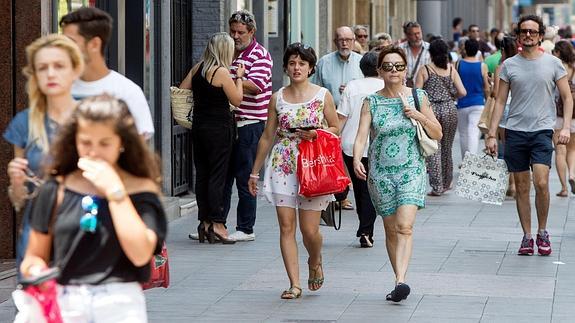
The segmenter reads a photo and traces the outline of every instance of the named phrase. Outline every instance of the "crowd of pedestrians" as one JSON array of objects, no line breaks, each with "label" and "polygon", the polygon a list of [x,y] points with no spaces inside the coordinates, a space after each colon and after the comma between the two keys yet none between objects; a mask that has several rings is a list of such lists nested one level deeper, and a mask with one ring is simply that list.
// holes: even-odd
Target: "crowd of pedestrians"
[{"label": "crowd of pedestrians", "polygon": [[[321,214],[334,200],[333,194],[310,198],[298,195],[297,163],[301,141],[314,141],[320,128],[341,137],[341,149],[355,199],[355,206],[346,198],[338,207],[357,210],[358,219],[357,237],[362,248],[373,247],[374,226],[378,215],[383,219],[386,249],[395,274],[395,284],[385,299],[399,303],[408,297],[407,271],[412,252],[413,228],[418,210],[425,207],[426,196],[438,197],[454,187],[453,143],[458,132],[462,153],[481,153],[479,120],[489,96],[496,101],[485,138],[485,152],[504,159],[511,174],[510,195],[514,196],[523,233],[518,254],[527,255],[552,253],[547,224],[549,209],[549,179],[553,152],[562,190],[556,196],[564,197],[575,194],[575,149],[573,111],[575,49],[566,39],[555,43],[549,55],[542,46],[546,29],[539,16],[524,16],[507,35],[494,28],[488,37],[482,37],[479,25],[472,24],[464,31],[462,18],[454,18],[452,39],[429,34],[425,41],[421,24],[412,20],[403,25],[404,39],[394,41],[387,33],[378,33],[371,39],[366,26],[338,26],[333,33],[334,51],[320,57],[307,43],[291,43],[284,52],[282,66],[289,83],[272,94],[272,57],[256,39],[257,22],[251,12],[241,9],[229,16],[228,31],[210,35],[202,58],[191,69],[179,87],[193,90],[194,104],[192,130],[199,226],[188,238],[201,242],[233,244],[239,241],[253,241],[259,192],[276,208],[280,235],[280,248],[290,286],[280,294],[283,300],[302,297],[296,229],[299,225],[308,258],[308,290],[318,291],[323,285]],[[138,322],[147,320],[141,284],[150,278],[149,259],[161,250],[166,234],[166,219],[159,199],[160,179],[158,164],[146,141],[155,130],[143,91],[134,83],[106,66],[104,52],[112,32],[112,17],[97,8],[82,8],[61,18],[62,35],[43,36],[27,47],[28,108],[17,114],[3,135],[14,146],[14,157],[7,168],[10,179],[9,196],[16,210],[23,212],[23,224],[18,246],[18,269],[23,278],[39,274],[53,263],[63,267],[58,282],[63,315],[67,320],[112,321],[119,312]],[[416,123],[440,146],[435,154],[425,157],[418,145]],[[229,234],[227,224],[234,181],[238,194],[236,230]],[[535,187],[537,230],[535,241],[531,231],[530,183]],[[94,297],[111,301],[93,303]]]}]

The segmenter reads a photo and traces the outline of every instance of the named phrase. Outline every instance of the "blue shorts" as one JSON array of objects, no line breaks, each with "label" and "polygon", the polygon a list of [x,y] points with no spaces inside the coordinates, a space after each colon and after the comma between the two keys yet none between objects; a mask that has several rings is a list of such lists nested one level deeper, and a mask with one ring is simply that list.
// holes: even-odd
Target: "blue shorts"
[{"label": "blue shorts", "polygon": [[552,140],[553,134],[553,130],[543,130],[532,132],[517,131],[506,129],[505,134],[505,138],[504,159],[510,172],[521,172],[530,170],[530,166],[534,164],[544,164],[551,168],[553,150]]}]

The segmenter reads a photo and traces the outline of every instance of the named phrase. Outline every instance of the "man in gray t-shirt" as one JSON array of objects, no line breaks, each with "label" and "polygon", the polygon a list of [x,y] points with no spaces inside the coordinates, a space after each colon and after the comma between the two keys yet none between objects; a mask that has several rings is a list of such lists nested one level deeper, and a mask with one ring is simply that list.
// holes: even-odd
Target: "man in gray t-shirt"
[{"label": "man in gray t-shirt", "polygon": [[530,167],[533,173],[538,227],[536,243],[539,255],[551,255],[551,243],[546,228],[549,206],[549,175],[553,150],[552,139],[556,115],[553,90],[558,89],[568,111],[565,111],[563,128],[559,131],[558,144],[568,144],[570,137],[570,125],[573,102],[564,67],[558,58],[540,51],[539,47],[544,35],[545,27],[539,16],[530,15],[520,18],[516,32],[522,51],[518,54],[502,63],[499,86],[489,131],[485,141],[488,152],[493,155],[497,154],[496,132],[510,91],[512,95],[506,127],[505,136],[504,159],[515,180],[516,190],[516,205],[524,234],[518,255],[534,255],[534,242],[531,234]]}]

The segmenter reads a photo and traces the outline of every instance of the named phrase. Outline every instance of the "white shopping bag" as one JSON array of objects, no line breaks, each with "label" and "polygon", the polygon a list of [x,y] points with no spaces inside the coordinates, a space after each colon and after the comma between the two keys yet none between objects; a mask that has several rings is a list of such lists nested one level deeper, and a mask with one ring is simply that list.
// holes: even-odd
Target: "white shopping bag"
[{"label": "white shopping bag", "polygon": [[42,323],[46,322],[41,306],[35,298],[21,289],[18,289],[12,292],[12,297],[15,305],[18,310],[18,312],[15,318],[14,323]]},{"label": "white shopping bag", "polygon": [[509,174],[505,161],[498,159],[489,155],[481,156],[466,152],[464,158],[456,185],[455,192],[458,196],[468,199],[485,203],[501,205],[505,199],[508,182]]}]

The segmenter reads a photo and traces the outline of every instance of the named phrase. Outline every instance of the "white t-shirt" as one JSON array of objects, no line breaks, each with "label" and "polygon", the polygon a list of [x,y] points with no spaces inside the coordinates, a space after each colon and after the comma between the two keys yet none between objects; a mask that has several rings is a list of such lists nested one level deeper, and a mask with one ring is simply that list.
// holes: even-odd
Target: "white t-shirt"
[{"label": "white t-shirt", "polygon": [[147,137],[154,133],[154,127],[149,106],[145,96],[141,88],[135,83],[116,71],[110,70],[110,73],[105,77],[95,81],[88,82],[80,80],[75,81],[72,87],[72,96],[78,100],[91,96],[107,93],[125,101],[130,111],[134,118],[139,133]]},{"label": "white t-shirt", "polygon": [[[358,79],[348,82],[342,95],[340,105],[338,106],[337,113],[348,118],[344,125],[341,133],[342,149],[345,155],[349,156],[353,156],[353,148],[356,136],[358,131],[362,105],[365,97],[383,88],[384,84],[384,80],[374,77],[367,77],[369,78]],[[369,145],[369,140],[364,150],[363,157],[367,157],[367,153]]]}]

